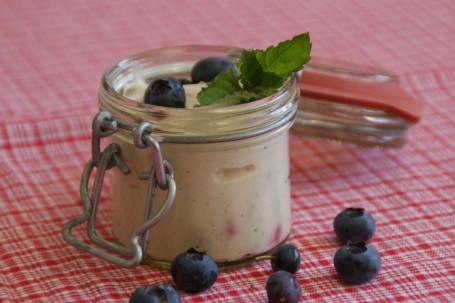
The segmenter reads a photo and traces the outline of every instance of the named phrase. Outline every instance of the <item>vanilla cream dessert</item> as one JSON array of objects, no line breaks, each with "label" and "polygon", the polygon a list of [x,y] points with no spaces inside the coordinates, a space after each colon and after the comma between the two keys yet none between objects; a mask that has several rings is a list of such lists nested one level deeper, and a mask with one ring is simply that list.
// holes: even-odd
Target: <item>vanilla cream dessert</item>
[{"label": "vanilla cream dessert", "polygon": [[[200,251],[204,251],[218,262],[240,261],[263,253],[272,249],[286,239],[290,232],[291,224],[288,136],[288,131],[281,129],[250,138],[227,142],[195,144],[160,143],[163,158],[172,163],[177,190],[173,205],[162,221],[151,229],[150,240],[146,255],[156,260],[171,262],[176,255],[192,247]],[[134,146],[129,133],[120,131],[109,138],[110,142],[119,144],[122,150],[121,157],[133,171],[130,175],[124,175],[116,169],[110,180],[110,190],[113,206],[113,234],[117,241],[129,247],[129,238],[133,229],[143,222],[148,181],[140,180],[138,174],[150,171],[152,163],[152,151],[148,149],[139,149]],[[139,79],[121,90],[124,96],[142,103],[147,83]],[[196,102],[196,95],[203,84],[184,85],[186,96],[186,107],[191,109]],[[167,193],[157,188],[154,210],[159,208]]]}]

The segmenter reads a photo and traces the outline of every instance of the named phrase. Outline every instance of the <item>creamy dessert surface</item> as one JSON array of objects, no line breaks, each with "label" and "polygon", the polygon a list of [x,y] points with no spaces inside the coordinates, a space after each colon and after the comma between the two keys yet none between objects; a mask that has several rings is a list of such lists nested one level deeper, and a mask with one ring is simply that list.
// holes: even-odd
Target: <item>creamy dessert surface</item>
[{"label": "creamy dessert surface", "polygon": [[[286,239],[291,230],[288,137],[288,131],[278,133],[268,134],[238,141],[204,144],[161,144],[162,156],[171,162],[174,168],[177,191],[173,205],[162,221],[152,228],[147,255],[157,260],[171,261],[178,254],[192,247],[205,252],[218,262],[238,261],[263,253],[273,248]],[[138,149],[132,144],[130,134],[120,132],[108,138],[121,146],[123,159],[133,171],[130,175],[125,176],[117,168],[110,180],[110,192],[113,203],[113,233],[115,238],[125,246],[129,246],[129,237],[132,230],[143,221],[145,200],[148,182],[138,179],[138,173],[150,171],[152,163],[152,151],[148,149]],[[140,84],[123,89],[125,96],[140,102],[140,90],[145,91],[146,85]],[[189,104],[194,104],[197,93],[203,84],[184,86]],[[157,189],[155,211],[164,201],[166,192]]]}]

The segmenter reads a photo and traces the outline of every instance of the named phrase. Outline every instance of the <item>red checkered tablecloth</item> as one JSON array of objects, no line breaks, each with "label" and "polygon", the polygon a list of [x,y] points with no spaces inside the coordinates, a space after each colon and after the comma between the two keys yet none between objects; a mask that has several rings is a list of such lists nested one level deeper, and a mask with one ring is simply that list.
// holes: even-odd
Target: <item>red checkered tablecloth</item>
[{"label": "red checkered tablecloth", "polygon": [[[62,238],[61,229],[65,222],[81,214],[82,206],[78,191],[81,171],[90,154],[91,119],[97,111],[96,94],[102,73],[116,61],[144,50],[173,45],[190,44],[217,44],[262,48],[306,31],[311,33],[314,55],[382,67],[399,74],[405,88],[425,103],[422,121],[409,131],[409,143],[401,149],[366,148],[291,135],[291,162],[293,228],[289,242],[297,246],[302,254],[302,266],[297,275],[303,289],[302,302],[455,302],[455,229],[454,211],[455,189],[455,4],[452,0],[395,0],[219,1],[144,1],[2,0],[0,8],[0,302],[127,302],[131,292],[139,286],[150,283],[172,283],[170,272],[145,265],[130,269],[119,268],[68,245]],[[383,268],[376,279],[362,286],[351,286],[338,279],[333,266],[333,255],[340,245],[335,239],[331,224],[336,214],[347,206],[364,207],[376,218],[377,232],[371,243],[382,255]],[[241,268],[222,272],[216,284],[207,292],[191,295],[180,292],[184,302],[266,302],[265,283],[272,270],[266,260]],[[109,209],[101,208],[98,220],[100,233],[109,234]]]}]

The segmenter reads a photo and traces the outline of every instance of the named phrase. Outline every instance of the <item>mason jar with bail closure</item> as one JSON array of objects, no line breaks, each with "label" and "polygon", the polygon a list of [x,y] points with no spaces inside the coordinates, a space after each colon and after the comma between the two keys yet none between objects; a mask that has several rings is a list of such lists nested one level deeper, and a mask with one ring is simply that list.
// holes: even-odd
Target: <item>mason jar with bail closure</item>
[{"label": "mason jar with bail closure", "polygon": [[[241,262],[269,251],[287,239],[291,229],[291,211],[288,133],[296,115],[299,98],[298,75],[292,75],[274,95],[250,103],[228,106],[212,106],[182,109],[148,105],[125,97],[125,90],[130,89],[138,79],[145,79],[146,84],[157,78],[168,76],[180,79],[189,79],[192,66],[199,60],[209,57],[221,57],[236,61],[241,53],[242,49],[220,46],[197,46],[193,45],[162,48],[142,53],[118,62],[104,74],[98,95],[98,101],[101,112],[94,121],[94,133],[98,133],[92,145],[92,159],[83,174],[89,175],[98,158],[102,158],[106,170],[112,168],[109,180],[110,198],[112,205],[112,232],[116,243],[109,243],[96,235],[95,228],[96,207],[94,199],[88,197],[88,177],[82,178],[81,195],[86,206],[83,216],[69,222],[64,229],[65,239],[72,244],[112,262],[129,267],[137,265],[143,258],[160,262],[171,262],[176,255],[190,248],[204,251],[219,263]],[[88,233],[95,245],[82,244],[70,234],[71,228],[85,221],[92,226]],[[105,136],[111,150],[101,152],[97,138]],[[131,260],[123,260],[132,256]]]}]

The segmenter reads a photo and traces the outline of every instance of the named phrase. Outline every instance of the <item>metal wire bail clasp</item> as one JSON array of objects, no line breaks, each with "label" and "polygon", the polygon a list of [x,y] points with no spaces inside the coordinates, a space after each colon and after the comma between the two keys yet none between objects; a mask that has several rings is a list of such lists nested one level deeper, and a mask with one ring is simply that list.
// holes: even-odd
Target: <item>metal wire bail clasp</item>
[{"label": "metal wire bail clasp", "polygon": [[[174,200],[176,188],[173,176],[173,169],[171,164],[162,158],[158,142],[151,137],[152,128],[149,123],[144,123],[134,128],[133,132],[135,145],[140,148],[152,147],[153,155],[153,165],[149,173],[145,174],[149,180],[144,217],[144,222],[135,229],[130,236],[130,248],[105,240],[97,234],[95,224],[102,186],[106,170],[117,167],[125,174],[130,174],[130,169],[120,158],[121,150],[119,145],[114,143],[110,144],[101,152],[100,139],[115,133],[120,128],[131,129],[131,124],[127,124],[121,121],[115,121],[109,112],[100,112],[94,117],[92,128],[92,157],[85,166],[82,174],[80,186],[80,193],[84,208],[82,215],[67,222],[62,231],[64,239],[70,244],[110,262],[126,267],[134,267],[140,263],[148,245],[150,229],[161,220],[170,208]],[[71,229],[83,223],[87,221],[87,234],[90,240],[94,245],[89,244],[78,239],[71,235]],[[164,202],[157,212],[153,215],[153,206],[155,198],[155,190],[157,185],[168,192]],[[91,194],[88,188],[90,176],[95,167],[97,168]],[[144,178],[144,174],[140,174],[140,179]]]}]

